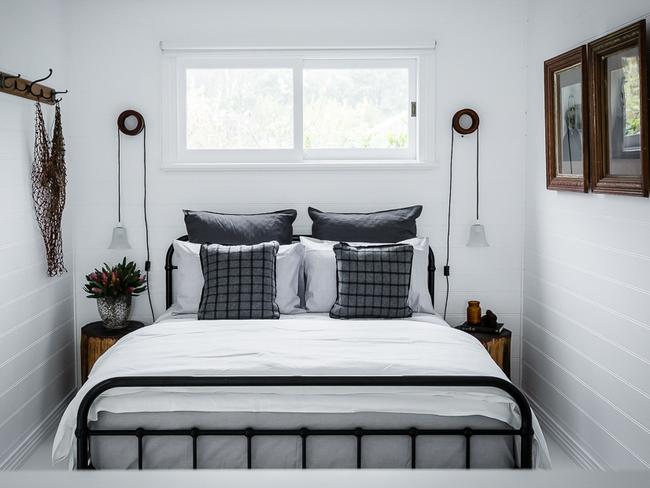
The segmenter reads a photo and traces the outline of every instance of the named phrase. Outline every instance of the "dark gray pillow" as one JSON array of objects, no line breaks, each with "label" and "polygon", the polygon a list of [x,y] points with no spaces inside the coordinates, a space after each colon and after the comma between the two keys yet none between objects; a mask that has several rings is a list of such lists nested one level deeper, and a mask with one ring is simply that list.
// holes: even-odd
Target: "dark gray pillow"
[{"label": "dark gray pillow", "polygon": [[233,319],[278,319],[280,315],[276,299],[276,260],[279,244],[275,241],[248,246],[225,246],[217,244],[203,244],[199,252],[204,279],[204,283],[198,313],[198,320]]},{"label": "dark gray pillow", "polygon": [[423,207],[419,205],[405,208],[366,213],[335,213],[325,212],[309,207],[308,212],[313,222],[312,227],[312,236],[319,239],[339,241],[380,243],[395,242],[417,237],[416,219],[420,216]]},{"label": "dark gray pillow", "polygon": [[225,245],[249,245],[272,241],[277,241],[281,244],[291,244],[293,233],[292,225],[298,213],[293,209],[286,209],[268,213],[254,214],[225,214],[216,212],[184,210],[184,218],[189,241],[196,243],[217,243]]},{"label": "dark gray pillow", "polygon": [[411,317],[412,311],[408,304],[413,254],[413,246],[405,244],[357,247],[344,243],[338,243],[333,247],[336,258],[337,278],[337,299],[330,311],[330,317],[337,319],[366,318],[378,318],[387,319]]}]

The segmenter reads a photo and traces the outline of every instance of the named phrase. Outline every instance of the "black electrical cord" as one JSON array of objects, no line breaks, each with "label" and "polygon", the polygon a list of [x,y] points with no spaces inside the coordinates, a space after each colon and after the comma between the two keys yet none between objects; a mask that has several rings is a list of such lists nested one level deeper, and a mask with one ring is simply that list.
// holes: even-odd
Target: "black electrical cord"
[{"label": "black electrical cord", "polygon": [[[132,110],[128,110],[119,115],[118,121],[118,222],[121,222],[121,132],[133,137],[143,131],[143,185],[144,189],[143,194],[143,205],[146,247],[145,276],[147,286],[147,290],[148,301],[152,317],[152,321],[155,321],[155,315],[152,302],[151,291],[151,287],[149,279],[149,273],[151,269],[150,252],[149,230],[147,206],[147,164],[146,141],[146,125],[142,115]],[[131,130],[126,127],[125,122],[128,117],[135,117],[137,121],[137,126]]]},{"label": "black electrical cord", "polygon": [[147,208],[147,170],[146,147],[146,124],[144,124],[143,131],[143,185],[144,189],[143,194],[143,207],[145,231],[146,250],[145,273],[147,284],[147,294],[152,318],[152,322],[155,322],[155,316],[152,302],[151,291],[151,287],[149,279],[149,274],[151,267],[150,254],[149,230]]},{"label": "black electrical cord", "polygon": [[450,161],[449,178],[448,208],[447,217],[446,251],[446,262],[443,271],[446,281],[446,289],[443,319],[446,319],[449,295],[449,279],[450,269],[449,265],[450,255],[450,228],[451,212],[452,194],[453,172],[454,141],[454,129],[452,123],[451,132]]},{"label": "black electrical cord", "polygon": [[121,223],[121,138],[119,126],[117,130],[118,140],[117,160],[118,162],[118,219],[118,223]]},{"label": "black electrical cord", "polygon": [[481,129],[477,128],[476,133],[476,217],[477,223],[479,220],[479,181],[480,183],[479,174],[479,135]]}]

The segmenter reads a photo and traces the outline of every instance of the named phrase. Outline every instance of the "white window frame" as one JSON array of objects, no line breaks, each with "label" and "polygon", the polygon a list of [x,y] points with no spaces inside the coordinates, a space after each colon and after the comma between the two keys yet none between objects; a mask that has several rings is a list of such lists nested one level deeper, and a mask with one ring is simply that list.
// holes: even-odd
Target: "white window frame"
[{"label": "white window frame", "polygon": [[[255,48],[233,48],[221,49],[177,46],[160,43],[163,54],[163,89],[162,138],[163,168],[172,170],[255,169],[353,168],[375,166],[398,169],[431,167],[433,161],[434,109],[434,47],[317,49]],[[187,150],[185,142],[186,135],[185,98],[186,68],[256,68],[273,67],[293,69],[294,148],[290,149],[245,149]],[[409,147],[378,149],[303,149],[302,81],[303,69],[320,68],[366,68],[396,66],[409,68],[409,98],[416,103],[416,117],[409,117]]]}]

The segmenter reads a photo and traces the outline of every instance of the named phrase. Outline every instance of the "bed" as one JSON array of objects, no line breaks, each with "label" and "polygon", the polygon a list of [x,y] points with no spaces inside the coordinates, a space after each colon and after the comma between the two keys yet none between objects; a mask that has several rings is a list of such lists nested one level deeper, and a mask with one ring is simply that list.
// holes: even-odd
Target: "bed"
[{"label": "bed", "polygon": [[[88,379],[64,413],[55,438],[52,457],[57,461],[67,459],[75,469],[223,468],[550,468],[548,451],[540,427],[523,394],[506,377],[475,338],[451,327],[436,314],[414,314],[412,318],[395,320],[333,320],[325,314],[307,313],[281,316],[279,320],[197,320],[195,316],[175,313],[172,301],[173,257],[171,249],[167,261],[169,309],[153,324],[123,338],[97,361]],[[431,253],[429,271],[435,269]]]}]

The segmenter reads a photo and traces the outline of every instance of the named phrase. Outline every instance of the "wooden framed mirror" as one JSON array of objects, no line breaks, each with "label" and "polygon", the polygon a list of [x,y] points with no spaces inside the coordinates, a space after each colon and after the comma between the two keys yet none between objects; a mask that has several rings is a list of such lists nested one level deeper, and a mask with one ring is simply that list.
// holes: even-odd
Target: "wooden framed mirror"
[{"label": "wooden framed mirror", "polygon": [[545,82],[546,151],[547,166],[546,171],[548,189],[587,192],[589,185],[589,143],[588,86],[586,48],[582,46],[546,61],[544,66]]},{"label": "wooden framed mirror", "polygon": [[592,148],[591,186],[593,192],[648,196],[649,183],[648,124],[648,94],[646,22],[643,20],[590,43],[588,47],[590,82],[590,110],[592,114],[591,134]]}]

